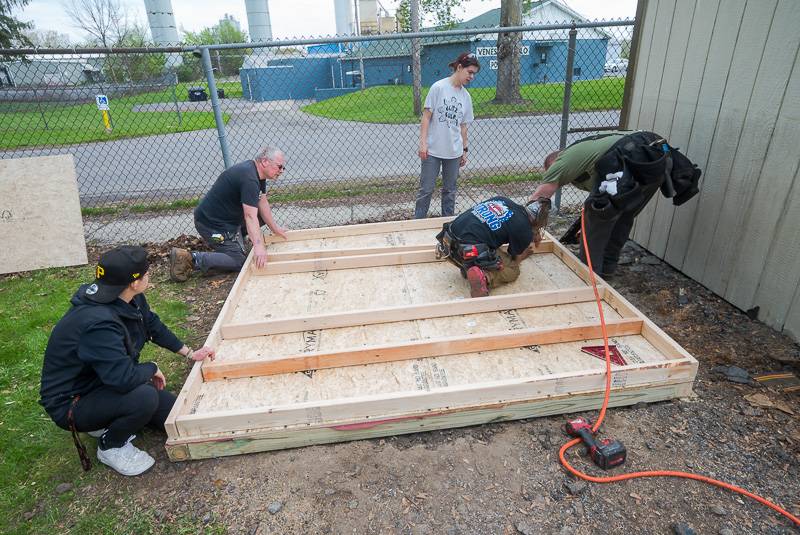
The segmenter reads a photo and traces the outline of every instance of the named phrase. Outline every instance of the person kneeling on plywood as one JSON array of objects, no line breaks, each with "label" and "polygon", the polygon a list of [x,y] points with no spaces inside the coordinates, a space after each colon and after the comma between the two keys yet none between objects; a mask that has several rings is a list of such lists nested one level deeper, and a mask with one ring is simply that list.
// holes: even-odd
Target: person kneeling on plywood
[{"label": "person kneeling on plywood", "polygon": [[463,276],[469,281],[471,297],[487,297],[490,289],[512,282],[518,278],[520,272],[519,263],[533,253],[533,246],[541,242],[541,230],[545,225],[550,207],[549,199],[538,200],[523,206],[506,197],[496,196],[477,204],[470,210],[461,214],[449,223],[445,223],[442,230],[437,236],[437,258],[445,257],[459,267]]}]

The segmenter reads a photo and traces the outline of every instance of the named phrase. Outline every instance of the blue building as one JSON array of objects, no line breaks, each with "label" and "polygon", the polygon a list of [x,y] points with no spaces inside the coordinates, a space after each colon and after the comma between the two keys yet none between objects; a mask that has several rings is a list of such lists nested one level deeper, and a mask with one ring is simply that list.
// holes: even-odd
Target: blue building
[{"label": "blue building", "polygon": [[[244,98],[253,100],[312,99],[320,100],[360,89],[362,84],[366,87],[382,85],[411,85],[411,52],[409,39],[357,43],[321,45],[309,48],[307,56],[269,60],[266,65],[240,70]],[[483,67],[469,87],[496,87],[497,76],[496,34],[448,37],[437,36],[431,28],[432,37],[421,40],[422,86],[428,86],[451,73],[448,64],[464,51],[475,53]],[[568,30],[525,32],[521,39],[520,82],[524,84],[563,82],[565,78]],[[600,29],[581,29],[578,34],[573,74],[576,80],[601,78],[611,36]],[[582,17],[556,0],[542,0],[532,4],[522,20],[524,25],[552,24],[566,20],[584,21]],[[498,27],[501,20],[499,7],[458,25],[455,29]]]}]

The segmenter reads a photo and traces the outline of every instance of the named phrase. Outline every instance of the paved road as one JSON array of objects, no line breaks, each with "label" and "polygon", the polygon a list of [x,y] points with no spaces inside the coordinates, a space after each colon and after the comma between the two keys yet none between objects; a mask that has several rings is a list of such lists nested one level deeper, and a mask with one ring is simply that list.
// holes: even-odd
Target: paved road
[{"label": "paved road", "polygon": [[[339,121],[307,115],[299,110],[301,103],[291,101],[259,103],[237,100],[225,100],[225,110],[232,115],[226,128],[233,162],[252,157],[262,145],[273,144],[284,149],[288,156],[287,171],[281,179],[284,185],[322,181],[375,178],[403,175],[416,176],[420,170],[416,151],[419,125],[388,125]],[[132,197],[157,201],[170,200],[178,193],[198,194],[204,192],[223,169],[222,159],[216,130],[203,130],[99,143],[89,143],[62,148],[7,151],[0,153],[0,158],[24,157],[48,154],[71,153],[75,156],[80,195],[85,206],[99,200],[120,200]],[[557,147],[560,128],[560,115],[542,115],[477,120],[470,129],[469,171],[505,168],[514,171],[523,171],[539,165],[545,155]],[[570,125],[574,127],[616,124],[620,115],[617,111],[573,113]],[[210,102],[197,105],[210,110]]]}]

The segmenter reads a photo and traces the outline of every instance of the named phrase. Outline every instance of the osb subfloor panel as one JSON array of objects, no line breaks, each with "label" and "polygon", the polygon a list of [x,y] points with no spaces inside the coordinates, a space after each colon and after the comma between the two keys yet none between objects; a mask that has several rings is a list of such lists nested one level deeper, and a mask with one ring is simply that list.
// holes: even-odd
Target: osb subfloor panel
[{"label": "osb subfloor panel", "polygon": [[[277,276],[253,276],[247,281],[230,323],[238,323],[291,318],[329,312],[340,312],[408,305],[416,305],[456,299],[469,299],[468,286],[456,267],[446,261],[427,263],[285,274]],[[503,286],[492,291],[492,295],[501,295],[587,286],[584,282],[553,253],[542,253],[533,255],[521,263],[520,278],[512,284]]]},{"label": "osb subfloor panel", "polygon": [[[304,373],[297,373],[209,382],[202,385],[198,399],[190,413],[199,414],[229,410],[265,408],[311,402],[415,392],[429,392],[440,389],[514,379],[539,378],[558,373],[604,371],[605,362],[580,352],[582,345],[602,345],[601,339],[592,341],[556,344],[385,363],[320,370],[313,372],[311,377]],[[618,344],[631,364],[663,360],[663,356],[640,335],[613,338],[610,343]]]}]

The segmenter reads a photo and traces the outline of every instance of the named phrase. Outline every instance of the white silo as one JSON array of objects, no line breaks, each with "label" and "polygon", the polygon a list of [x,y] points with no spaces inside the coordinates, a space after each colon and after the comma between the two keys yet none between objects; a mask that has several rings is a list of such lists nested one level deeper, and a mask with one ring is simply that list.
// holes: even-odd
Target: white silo
[{"label": "white silo", "polygon": [[357,33],[356,30],[353,9],[353,4],[352,0],[334,0],[336,31],[336,35],[353,35]]},{"label": "white silo", "polygon": [[268,0],[245,0],[247,15],[249,35],[251,42],[268,41],[272,40],[272,34]]},{"label": "white silo", "polygon": [[145,8],[152,37],[154,43],[163,46],[179,44],[181,40],[179,38],[172,7],[171,0],[144,0]]}]

